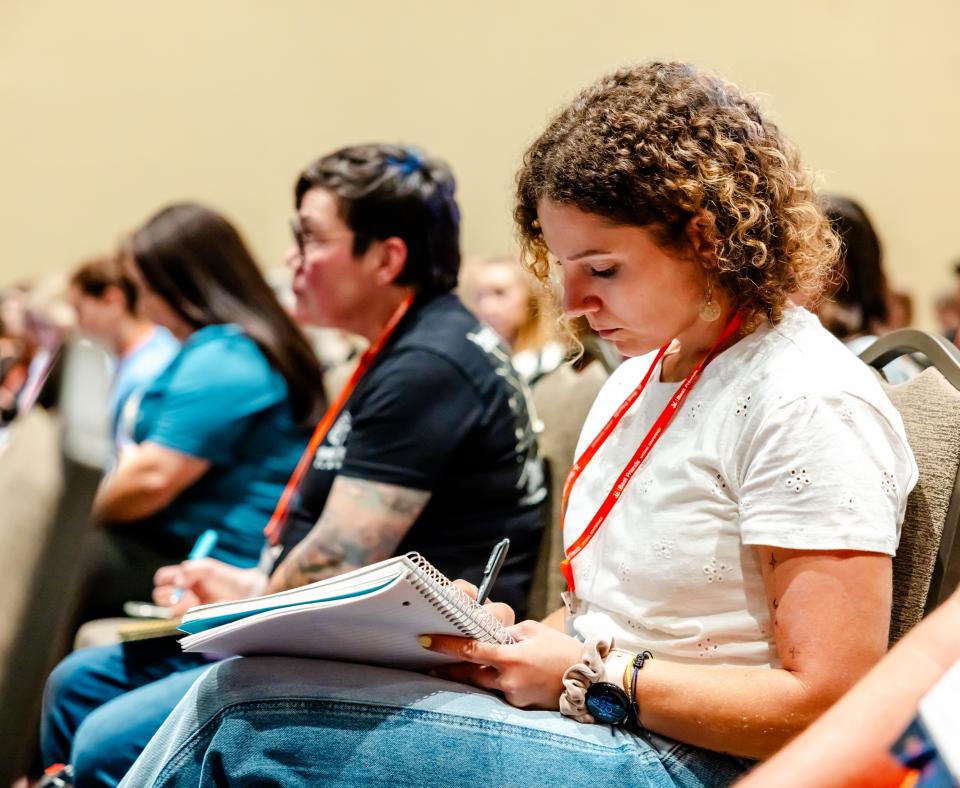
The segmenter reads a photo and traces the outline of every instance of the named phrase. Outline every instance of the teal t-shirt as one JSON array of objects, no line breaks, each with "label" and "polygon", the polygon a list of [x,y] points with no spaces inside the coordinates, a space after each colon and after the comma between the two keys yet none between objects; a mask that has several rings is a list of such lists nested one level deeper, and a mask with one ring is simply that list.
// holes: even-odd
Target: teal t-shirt
[{"label": "teal t-shirt", "polygon": [[212,557],[240,566],[255,565],[263,544],[263,530],[306,445],[310,434],[293,424],[285,379],[271,366],[257,345],[234,324],[205,326],[188,337],[179,352],[142,395],[133,434],[136,443],[150,441],[173,450],[210,461],[211,467],[201,479],[183,492],[167,507],[134,526],[135,530],[161,538],[167,546],[181,541],[184,559],[201,532],[213,527],[220,535]]}]

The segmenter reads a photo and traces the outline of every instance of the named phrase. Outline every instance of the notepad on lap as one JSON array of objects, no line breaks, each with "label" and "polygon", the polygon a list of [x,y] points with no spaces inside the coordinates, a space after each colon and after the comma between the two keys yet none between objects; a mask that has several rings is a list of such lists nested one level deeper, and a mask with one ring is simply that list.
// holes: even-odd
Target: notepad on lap
[{"label": "notepad on lap", "polygon": [[410,553],[300,588],[242,601],[207,605],[191,609],[184,617],[179,629],[190,634],[180,642],[184,651],[214,653],[224,655],[279,655],[313,657],[417,669],[451,662],[451,658],[423,649],[416,639],[420,634],[445,634],[471,637],[489,643],[513,642],[499,621],[453,585],[451,581],[418,554]]}]

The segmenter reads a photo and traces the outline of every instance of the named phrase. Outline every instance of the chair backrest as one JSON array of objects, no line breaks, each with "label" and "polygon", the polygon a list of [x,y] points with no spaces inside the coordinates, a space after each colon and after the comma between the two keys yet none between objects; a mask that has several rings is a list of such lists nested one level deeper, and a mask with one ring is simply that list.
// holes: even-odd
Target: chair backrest
[{"label": "chair backrest", "polygon": [[542,540],[532,584],[528,614],[531,618],[540,619],[561,605],[560,594],[567,587],[558,565],[563,557],[563,547],[559,524],[561,490],[567,474],[573,462],[575,449],[583,423],[596,396],[609,374],[602,363],[594,360],[578,372],[569,364],[565,364],[541,378],[533,387],[533,400],[542,429],[538,437],[540,449],[546,465],[549,495],[544,510],[544,526]]},{"label": "chair backrest", "polygon": [[62,374],[53,379],[60,391],[47,393],[58,405],[51,410],[38,406],[20,415],[11,428],[10,441],[0,459],[0,493],[2,526],[0,530],[0,785],[8,785],[26,768],[38,721],[43,684],[54,659],[62,651],[72,613],[71,604],[79,584],[90,510],[103,465],[112,450],[106,422],[109,382],[102,350],[81,341],[68,344],[62,360]]},{"label": "chair backrest", "polygon": [[960,579],[960,550],[955,549],[958,523],[960,519],[960,358],[960,351],[943,338],[912,329],[904,329],[881,337],[859,356],[878,371],[891,361],[905,354],[923,354],[931,365],[913,379],[896,385],[883,382],[886,392],[902,416],[907,436],[918,466],[919,480],[909,498],[898,551],[893,563],[894,593],[890,638],[891,645],[949,595]]}]

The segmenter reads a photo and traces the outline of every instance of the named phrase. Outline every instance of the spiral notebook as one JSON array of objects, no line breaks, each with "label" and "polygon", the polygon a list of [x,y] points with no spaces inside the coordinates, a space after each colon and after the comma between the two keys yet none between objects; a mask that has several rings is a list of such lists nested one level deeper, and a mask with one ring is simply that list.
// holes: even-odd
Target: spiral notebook
[{"label": "spiral notebook", "polygon": [[231,655],[282,655],[321,658],[413,669],[427,668],[453,661],[448,657],[423,649],[416,638],[422,634],[444,634],[470,637],[488,643],[514,642],[501,623],[464,593],[419,554],[409,553],[297,589],[250,599],[193,608],[183,618],[179,629],[190,634],[180,641],[184,651]]}]

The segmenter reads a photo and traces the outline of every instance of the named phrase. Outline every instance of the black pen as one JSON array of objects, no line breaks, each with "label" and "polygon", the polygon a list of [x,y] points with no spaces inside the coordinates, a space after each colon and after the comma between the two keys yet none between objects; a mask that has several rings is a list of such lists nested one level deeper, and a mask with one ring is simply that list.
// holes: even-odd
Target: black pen
[{"label": "black pen", "polygon": [[510,544],[509,538],[505,538],[495,545],[485,567],[483,575],[478,591],[476,602],[480,605],[484,604],[496,580],[505,560]]}]

